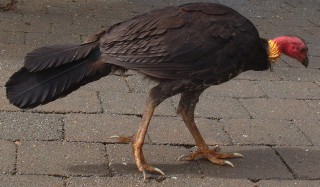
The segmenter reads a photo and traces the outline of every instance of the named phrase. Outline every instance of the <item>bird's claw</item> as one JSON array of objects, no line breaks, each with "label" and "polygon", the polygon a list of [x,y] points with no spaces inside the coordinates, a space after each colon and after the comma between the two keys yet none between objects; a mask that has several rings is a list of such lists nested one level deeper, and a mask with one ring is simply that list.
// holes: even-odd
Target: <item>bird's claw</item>
[{"label": "bird's claw", "polygon": [[[161,170],[160,169],[155,167],[156,168],[148,169],[144,169],[142,170],[143,174],[144,182],[148,182],[150,178],[151,179],[161,180],[161,175],[162,177],[165,176],[165,173]],[[157,175],[154,175],[155,174]]]},{"label": "bird's claw", "polygon": [[239,153],[233,153],[234,157],[237,158],[244,158],[244,155],[243,155]]},{"label": "bird's claw", "polygon": [[121,137],[117,135],[112,135],[114,136],[110,136],[109,139],[116,139]]},{"label": "bird's claw", "polygon": [[217,152],[221,151],[221,147],[220,149],[219,145],[215,145],[212,150]]},{"label": "bird's claw", "polygon": [[178,159],[178,161],[188,161],[189,159],[188,160],[189,155],[181,155]]},{"label": "bird's claw", "polygon": [[242,154],[238,153],[223,153],[219,152],[220,150],[220,148],[217,144],[213,149],[209,150],[201,150],[199,149],[195,152],[188,155],[183,155],[178,158],[179,161],[189,161],[194,160],[200,157],[203,157],[207,159],[213,163],[213,164],[222,165],[227,165],[233,167],[235,167],[235,165],[229,161],[227,160],[222,160],[224,159],[241,158],[245,157]]},{"label": "bird's claw", "polygon": [[128,137],[123,136],[113,135],[114,136],[110,136],[109,139],[116,139],[118,143],[131,143],[133,140],[132,136]]},{"label": "bird's claw", "polygon": [[235,167],[233,163],[227,160],[225,160],[224,163],[224,165],[228,165],[234,168]]}]

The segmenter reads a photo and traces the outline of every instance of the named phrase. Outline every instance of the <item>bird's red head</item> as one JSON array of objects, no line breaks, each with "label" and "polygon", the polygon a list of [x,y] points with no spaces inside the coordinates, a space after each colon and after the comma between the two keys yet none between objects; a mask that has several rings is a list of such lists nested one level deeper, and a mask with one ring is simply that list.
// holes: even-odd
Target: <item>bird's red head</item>
[{"label": "bird's red head", "polygon": [[309,63],[308,54],[308,48],[306,44],[301,38],[293,36],[283,36],[273,39],[273,40],[278,46],[281,53],[296,59],[300,62],[306,67],[307,67]]}]

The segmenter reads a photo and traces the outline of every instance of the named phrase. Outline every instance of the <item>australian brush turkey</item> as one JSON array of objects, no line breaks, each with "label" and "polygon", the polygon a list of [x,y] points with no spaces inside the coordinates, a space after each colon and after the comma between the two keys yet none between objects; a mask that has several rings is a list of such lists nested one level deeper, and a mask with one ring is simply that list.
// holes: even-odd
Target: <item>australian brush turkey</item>
[{"label": "australian brush turkey", "polygon": [[20,108],[30,108],[53,100],[74,90],[85,83],[101,78],[116,70],[134,70],[158,82],[158,85],[152,88],[148,95],[141,123],[137,133],[130,137],[117,137],[122,141],[131,141],[135,162],[139,170],[145,174],[150,173],[164,174],[161,170],[148,164],[143,155],[142,149],[150,120],[156,107],[167,98],[182,93],[177,112],[181,115],[187,127],[195,140],[198,150],[192,154],[184,156],[184,160],[193,160],[198,157],[208,158],[213,164],[234,166],[231,162],[224,160],[243,156],[238,153],[222,153],[216,149],[210,150],[201,135],[194,121],[194,111],[200,95],[206,88],[223,83],[237,76],[242,72],[250,70],[260,71],[266,70],[279,58],[282,53],[297,60],[306,67],[308,66],[308,49],[305,42],[298,37],[290,36],[284,36],[269,40],[260,38],[257,29],[250,21],[231,8],[219,4],[209,3],[192,3],[152,11],[116,24],[97,34],[88,37],[84,44],[78,45],[54,45],[37,49],[27,54],[23,67],[17,72],[13,74],[6,84],[7,97],[11,103]]}]

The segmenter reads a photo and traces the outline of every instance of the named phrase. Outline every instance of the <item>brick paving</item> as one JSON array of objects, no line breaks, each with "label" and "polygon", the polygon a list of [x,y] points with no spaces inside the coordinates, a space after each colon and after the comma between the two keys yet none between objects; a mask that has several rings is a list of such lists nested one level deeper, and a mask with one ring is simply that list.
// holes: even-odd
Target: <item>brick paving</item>
[{"label": "brick paving", "polygon": [[[21,67],[26,53],[39,46],[66,43],[79,43],[89,34],[95,33],[113,24],[152,9],[189,2],[198,2],[194,0],[68,0],[64,1],[56,0],[41,1],[35,0],[18,0],[17,11],[0,12],[0,186],[134,186],[294,186],[320,186],[320,126],[320,18],[320,1],[316,0],[299,1],[295,0],[205,0],[211,2],[218,2],[232,7],[250,19],[257,27],[262,37],[269,38],[284,34],[298,35],[304,38],[309,45],[310,55],[310,67],[306,69],[291,59],[284,57],[274,67],[274,72],[245,72],[233,80],[225,84],[210,88],[201,97],[196,113],[199,128],[207,142],[211,145],[220,144],[224,150],[244,153],[245,158],[232,160],[236,168],[214,166],[207,161],[184,162],[176,161],[179,156],[194,150],[194,143],[181,118],[176,115],[178,96],[166,100],[157,110],[149,131],[149,136],[144,147],[146,158],[154,165],[162,169],[168,176],[162,181],[152,181],[148,184],[142,183],[142,175],[137,171],[132,158],[130,145],[116,143],[107,137],[114,135],[130,135],[135,133],[140,120],[147,91],[155,83],[145,80],[133,71],[129,71],[125,76],[111,75],[81,88],[77,91],[61,99],[31,110],[21,110],[9,104],[5,96],[4,84],[11,74]],[[0,4],[6,3],[10,0],[0,0]]]}]

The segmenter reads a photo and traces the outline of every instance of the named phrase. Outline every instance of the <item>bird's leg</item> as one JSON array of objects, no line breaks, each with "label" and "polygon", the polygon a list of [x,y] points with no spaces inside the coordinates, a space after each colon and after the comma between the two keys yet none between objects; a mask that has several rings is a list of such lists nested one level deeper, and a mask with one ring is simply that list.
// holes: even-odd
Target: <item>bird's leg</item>
[{"label": "bird's leg", "polygon": [[151,89],[149,95],[142,118],[140,126],[136,134],[132,136],[128,137],[124,137],[114,136],[116,138],[122,143],[126,143],[131,142],[133,151],[134,159],[139,171],[143,172],[145,182],[147,178],[149,178],[148,174],[153,173],[163,175],[165,174],[159,169],[152,166],[147,163],[144,157],[142,149],[145,139],[150,121],[153,114],[155,108],[163,101],[167,98],[172,96],[180,92],[180,86],[176,86],[173,81],[172,85],[169,83],[161,84],[161,83],[157,86]]},{"label": "bird's leg", "polygon": [[144,157],[142,149],[149,124],[154,111],[155,107],[153,103],[149,97],[148,99],[142,119],[141,124],[136,135],[132,137],[133,142],[132,143],[133,153],[135,161],[136,164],[139,170],[139,171],[143,172],[144,178],[145,182],[146,181],[148,172],[149,173],[154,173],[164,175],[164,173],[159,169],[152,166],[147,163]]},{"label": "bird's leg", "polygon": [[210,150],[207,144],[206,144],[197,127],[194,120],[194,112],[197,101],[198,102],[200,94],[204,91],[202,90],[198,90],[200,91],[190,92],[185,92],[181,94],[181,97],[178,108],[178,112],[182,117],[186,125],[194,139],[196,143],[197,147],[197,151],[188,155],[182,156],[178,159],[181,160],[194,160],[200,157],[203,157],[209,160],[214,164],[223,165],[229,165],[233,167],[235,166],[231,163],[232,162],[226,160],[222,160],[222,159],[231,158],[243,157],[244,156],[238,153],[220,153],[216,146],[216,148]]}]

